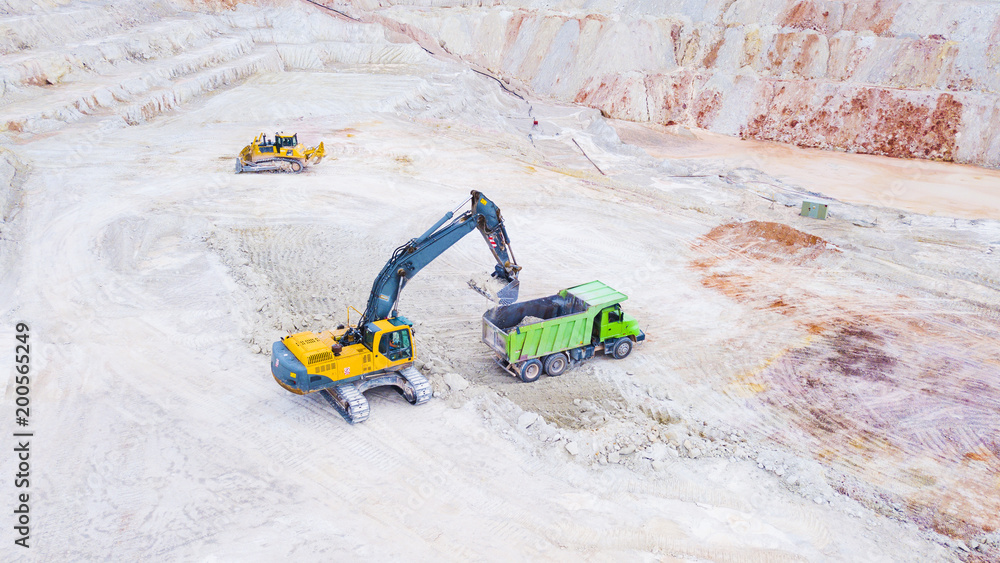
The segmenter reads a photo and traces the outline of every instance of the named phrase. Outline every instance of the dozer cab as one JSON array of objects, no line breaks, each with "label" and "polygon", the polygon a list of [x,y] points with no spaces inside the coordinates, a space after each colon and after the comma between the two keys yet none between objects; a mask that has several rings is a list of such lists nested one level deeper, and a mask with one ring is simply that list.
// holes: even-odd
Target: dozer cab
[{"label": "dozer cab", "polygon": [[243,148],[236,160],[235,173],[250,172],[300,172],[308,165],[318,164],[325,155],[325,148],[322,142],[316,147],[308,148],[298,142],[297,134],[288,136],[275,133],[274,140],[270,141],[264,133],[260,133],[251,143]]}]

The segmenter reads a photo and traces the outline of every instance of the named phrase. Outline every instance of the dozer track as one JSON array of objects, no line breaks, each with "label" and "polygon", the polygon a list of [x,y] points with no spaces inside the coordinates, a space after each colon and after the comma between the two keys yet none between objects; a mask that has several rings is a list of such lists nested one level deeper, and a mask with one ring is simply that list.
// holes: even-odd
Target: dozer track
[{"label": "dozer track", "polygon": [[274,172],[297,173],[301,172],[303,168],[302,164],[296,160],[292,159],[279,159],[279,158],[260,160],[255,163],[249,162],[244,162],[241,158],[237,157],[235,167],[236,174],[247,172]]}]

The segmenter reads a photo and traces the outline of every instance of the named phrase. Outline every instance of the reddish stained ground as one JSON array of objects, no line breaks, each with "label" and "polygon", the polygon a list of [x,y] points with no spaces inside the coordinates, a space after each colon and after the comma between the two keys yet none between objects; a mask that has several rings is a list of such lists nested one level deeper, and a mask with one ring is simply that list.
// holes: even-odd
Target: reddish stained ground
[{"label": "reddish stained ground", "polygon": [[704,59],[701,66],[707,68],[713,67],[717,59],[720,50],[725,41],[723,36],[711,46]]},{"label": "reddish stained ground", "polygon": [[699,94],[695,100],[694,109],[694,121],[697,126],[708,129],[714,120],[722,104],[722,93],[718,91],[708,90],[704,90]]},{"label": "reddish stained ground", "polygon": [[[1000,384],[996,376],[1000,362],[1000,321],[968,304],[965,311],[933,303],[933,297],[911,290],[859,294],[848,263],[821,238],[778,223],[749,222],[721,225],[693,245],[700,255],[690,266],[703,274],[702,283],[746,305],[798,323],[807,343],[791,349],[753,376],[734,374],[734,380],[756,391],[752,398],[791,423],[808,437],[805,444],[799,435],[771,434],[789,448],[800,449],[846,476],[838,489],[886,515],[906,518],[925,528],[966,540],[1000,527]],[[1000,555],[986,548],[984,561]]]},{"label": "reddish stained ground", "polygon": [[904,0],[861,0],[863,1],[845,3],[845,12],[843,29],[856,32],[871,31],[880,36],[887,35],[896,14]]},{"label": "reddish stained ground", "polygon": [[688,111],[688,103],[691,99],[694,78],[694,74],[689,70],[667,75],[659,74],[646,76],[644,82],[645,88],[649,98],[650,120],[665,125],[669,125],[688,122],[690,119]]},{"label": "reddish stained ground", "polygon": [[767,55],[767,70],[774,71],[789,70],[804,78],[816,78],[806,72],[818,56],[821,45],[821,40],[819,35],[812,33],[795,32],[775,34],[773,45]]},{"label": "reddish stained ground", "polygon": [[826,252],[840,252],[828,247],[828,243],[820,237],[803,232],[781,223],[757,221],[748,221],[739,223],[729,223],[717,227],[704,236],[703,240],[720,244],[726,249],[754,259],[785,263],[799,263],[812,262]]},{"label": "reddish stained ground", "polygon": [[741,137],[790,143],[808,147],[842,149],[856,152],[906,158],[922,158],[950,161],[955,159],[958,128],[961,122],[962,104],[950,94],[923,94],[882,88],[834,87],[832,96],[822,105],[813,105],[817,86],[775,81],[776,93],[757,116],[750,119],[741,132]]},{"label": "reddish stained ground", "polygon": [[[574,102],[586,105],[599,110],[607,117],[623,119],[629,117],[629,110],[638,107],[640,100],[634,98],[632,94],[634,87],[640,85],[645,86],[644,82],[638,82],[639,78],[614,74],[610,74],[590,80],[576,95]],[[641,105],[645,106],[644,98]]]},{"label": "reddish stained ground", "polygon": [[778,20],[781,26],[800,30],[811,29],[824,34],[836,33],[839,29],[831,19],[831,12],[826,2],[820,3],[809,0],[803,0],[790,7]]}]

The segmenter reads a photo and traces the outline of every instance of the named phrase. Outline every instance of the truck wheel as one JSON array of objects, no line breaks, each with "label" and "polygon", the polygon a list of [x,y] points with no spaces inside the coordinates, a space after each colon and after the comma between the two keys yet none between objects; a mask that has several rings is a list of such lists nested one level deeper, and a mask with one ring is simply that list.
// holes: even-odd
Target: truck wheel
[{"label": "truck wheel", "polygon": [[631,341],[628,337],[622,337],[616,341],[613,347],[613,355],[615,359],[622,359],[628,356],[632,349],[633,345]]},{"label": "truck wheel", "polygon": [[293,173],[297,173],[301,171],[303,167],[302,168],[302,164],[297,161],[291,161],[291,170]]},{"label": "truck wheel", "polygon": [[519,372],[519,376],[522,381],[529,383],[538,380],[542,373],[542,365],[540,361],[536,359],[532,359],[521,365]]},{"label": "truck wheel", "polygon": [[564,352],[560,352],[549,356],[546,358],[544,363],[545,371],[549,376],[555,377],[561,375],[566,371],[568,364],[567,358]]}]

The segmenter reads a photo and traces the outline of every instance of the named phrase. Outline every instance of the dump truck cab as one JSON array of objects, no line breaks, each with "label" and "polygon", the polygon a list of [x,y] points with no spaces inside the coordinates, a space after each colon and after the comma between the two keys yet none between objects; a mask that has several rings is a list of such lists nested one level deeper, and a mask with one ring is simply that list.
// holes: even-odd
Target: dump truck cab
[{"label": "dump truck cab", "polygon": [[593,336],[593,344],[608,342],[626,336],[634,337],[638,341],[642,341],[645,336],[638,326],[638,320],[623,311],[619,303],[601,310],[600,314],[595,317]]}]

